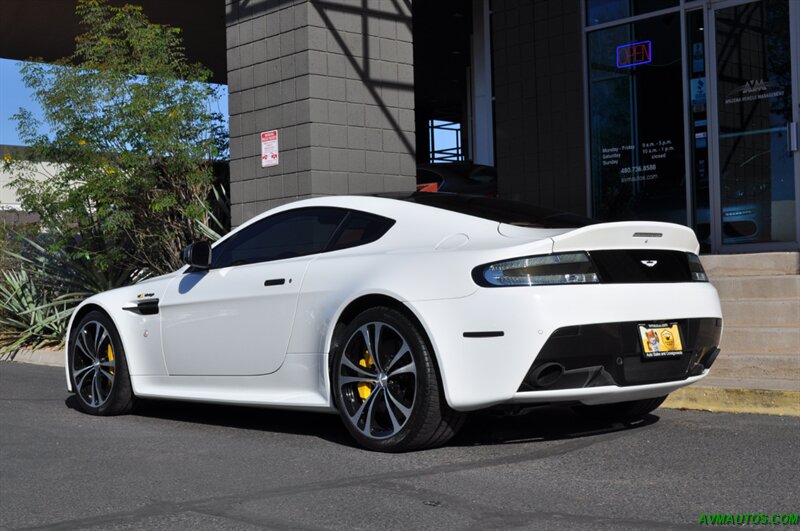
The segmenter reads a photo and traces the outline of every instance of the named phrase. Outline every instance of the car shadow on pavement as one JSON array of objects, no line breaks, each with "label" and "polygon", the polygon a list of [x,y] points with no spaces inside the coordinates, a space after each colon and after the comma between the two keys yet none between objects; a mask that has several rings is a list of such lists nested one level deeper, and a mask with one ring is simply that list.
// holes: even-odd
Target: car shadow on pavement
[{"label": "car shadow on pavement", "polygon": [[[131,415],[148,418],[249,430],[313,436],[338,444],[356,447],[355,443],[344,428],[338,415],[334,414],[272,409],[268,408],[152,399],[138,399]],[[77,396],[72,395],[65,401],[68,408],[77,409]]]},{"label": "car shadow on pavement", "polygon": [[[571,408],[560,406],[544,406],[535,408],[522,414],[510,415],[489,411],[470,414],[460,432],[445,446],[451,447],[483,446],[530,443],[582,438],[643,428],[659,421],[658,415],[650,414],[637,421],[627,422],[588,419],[573,412]],[[336,414],[280,410],[255,407],[149,399],[145,400],[139,399],[132,414],[139,417],[260,431],[312,436],[340,445],[360,448],[351,437]],[[76,395],[70,395],[65,402],[70,409],[78,409]]]},{"label": "car shadow on pavement", "polygon": [[480,412],[472,414],[467,420],[463,428],[449,444],[451,446],[473,446],[507,444],[515,444],[583,438],[618,432],[640,429],[658,422],[661,418],[651,413],[640,419],[633,421],[613,421],[601,419],[592,419],[576,414],[570,407],[560,406],[541,406],[521,414],[507,415],[491,412]]}]

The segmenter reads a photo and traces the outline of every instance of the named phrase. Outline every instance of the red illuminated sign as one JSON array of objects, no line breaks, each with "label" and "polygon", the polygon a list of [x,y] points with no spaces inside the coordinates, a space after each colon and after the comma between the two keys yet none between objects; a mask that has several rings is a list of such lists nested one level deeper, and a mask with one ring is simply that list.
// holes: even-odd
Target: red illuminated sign
[{"label": "red illuminated sign", "polygon": [[627,68],[652,62],[652,45],[651,41],[642,41],[623,45],[617,47],[616,52],[616,64],[618,68]]}]

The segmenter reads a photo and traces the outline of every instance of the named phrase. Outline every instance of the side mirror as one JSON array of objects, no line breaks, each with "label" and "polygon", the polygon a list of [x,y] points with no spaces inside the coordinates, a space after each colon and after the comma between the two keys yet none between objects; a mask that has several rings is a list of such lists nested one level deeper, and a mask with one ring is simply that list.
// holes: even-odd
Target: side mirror
[{"label": "side mirror", "polygon": [[184,263],[189,265],[194,268],[202,270],[206,270],[210,268],[211,264],[212,249],[210,243],[206,241],[199,241],[191,244],[184,249],[182,253],[182,259]]}]

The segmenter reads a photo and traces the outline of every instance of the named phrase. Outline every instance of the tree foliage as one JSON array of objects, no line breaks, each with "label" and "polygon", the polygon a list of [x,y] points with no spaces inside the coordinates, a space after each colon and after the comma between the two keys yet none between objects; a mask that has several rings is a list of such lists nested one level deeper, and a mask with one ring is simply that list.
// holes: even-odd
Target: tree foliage
[{"label": "tree foliage", "polygon": [[[209,199],[213,182],[213,162],[226,154],[228,136],[222,116],[209,107],[218,96],[207,69],[186,59],[179,29],[150,22],[139,6],[113,7],[105,0],[78,0],[77,13],[85,32],[76,39],[75,53],[53,64],[29,62],[22,66],[23,80],[42,109],[48,133],[41,133],[42,126],[29,111],[21,109],[15,116],[22,141],[31,147],[31,159],[4,161],[15,175],[14,183],[24,208],[39,214],[53,250],[87,259],[110,278],[125,278],[124,272],[138,269],[160,274],[178,268],[180,249],[203,234],[198,227],[209,221]],[[53,162],[58,171],[46,179],[37,179],[35,160]]]}]

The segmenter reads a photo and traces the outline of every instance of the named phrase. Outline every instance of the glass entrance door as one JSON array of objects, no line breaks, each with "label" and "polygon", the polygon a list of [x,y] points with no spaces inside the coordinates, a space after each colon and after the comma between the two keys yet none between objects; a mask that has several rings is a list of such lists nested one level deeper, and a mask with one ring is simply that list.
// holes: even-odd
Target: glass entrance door
[{"label": "glass entrance door", "polygon": [[715,74],[715,94],[712,159],[719,181],[712,191],[711,244],[717,250],[761,250],[798,248],[798,205],[796,200],[800,170],[798,151],[798,111],[797,70],[797,20],[800,16],[800,3],[793,0],[760,0],[746,3],[724,3],[711,10],[712,31],[709,44],[712,48],[712,70]]}]

